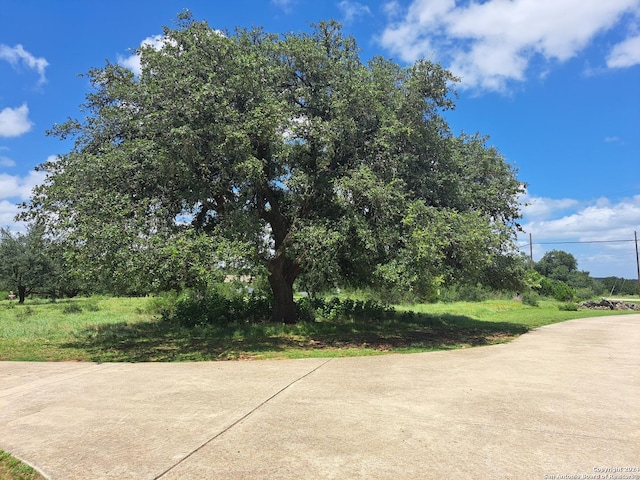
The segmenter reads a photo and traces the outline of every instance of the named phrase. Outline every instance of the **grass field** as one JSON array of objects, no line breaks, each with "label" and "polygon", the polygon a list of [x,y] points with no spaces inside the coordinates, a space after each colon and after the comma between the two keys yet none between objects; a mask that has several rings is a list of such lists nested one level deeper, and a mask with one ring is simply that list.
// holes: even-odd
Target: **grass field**
[{"label": "grass field", "polygon": [[395,313],[381,320],[351,319],[303,322],[293,325],[262,323],[242,323],[220,327],[211,325],[186,328],[174,322],[160,319],[149,313],[149,298],[133,298],[91,297],[49,302],[28,302],[24,305],[6,301],[0,301],[0,360],[25,361],[125,361],[130,362],[153,361],[188,361],[370,355],[391,352],[414,352],[471,347],[508,341],[536,327],[575,318],[621,314],[610,311],[560,311],[556,302],[540,302],[540,307],[531,307],[518,302],[493,300],[477,303],[444,303],[397,307]]}]

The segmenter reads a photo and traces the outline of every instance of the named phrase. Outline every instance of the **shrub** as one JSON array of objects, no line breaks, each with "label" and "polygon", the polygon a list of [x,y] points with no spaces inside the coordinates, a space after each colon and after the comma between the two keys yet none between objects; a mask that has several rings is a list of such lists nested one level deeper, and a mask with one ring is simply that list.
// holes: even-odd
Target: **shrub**
[{"label": "shrub", "polygon": [[270,314],[272,307],[272,301],[270,296],[256,290],[250,291],[246,289],[230,289],[225,286],[220,286],[201,291],[192,290],[183,292],[180,296],[169,297],[151,302],[150,307],[162,314],[163,318],[175,320],[183,326],[188,327],[207,325],[225,326],[231,323],[248,322],[253,322],[266,319]]},{"label": "shrub", "polygon": [[528,289],[523,292],[521,296],[523,304],[535,307],[539,306],[539,296],[535,291]]},{"label": "shrub", "polygon": [[540,294],[544,296],[551,297],[559,301],[563,301],[564,302],[573,300],[575,298],[576,294],[574,289],[563,281],[548,279],[550,278],[543,277],[541,283]]},{"label": "shrub", "polygon": [[318,303],[322,303],[321,299],[306,297],[304,297],[297,301],[296,300],[297,317],[300,322],[313,322],[316,317],[315,313]]},{"label": "shrub", "polygon": [[553,296],[556,300],[563,301],[571,301],[575,296],[575,290],[571,287],[565,283],[560,281],[556,281],[553,288]]},{"label": "shrub", "polygon": [[152,297],[146,302],[145,311],[152,315],[158,315],[162,317],[169,317],[175,314],[175,307],[178,296],[177,292],[173,291],[169,291]]},{"label": "shrub", "polygon": [[319,318],[327,320],[352,319],[375,320],[382,320],[388,317],[395,310],[388,304],[369,299],[365,300],[346,298],[333,297],[326,299],[312,298],[306,298],[300,299],[296,304],[306,317]]},{"label": "shrub", "polygon": [[[224,326],[232,324],[264,321],[268,319],[272,311],[273,303],[271,295],[261,291],[243,288],[237,289],[230,288],[226,285],[220,285],[204,291],[188,290],[179,295],[171,294],[151,298],[147,304],[147,310],[151,313],[160,315],[166,320],[176,321],[181,325],[189,328],[207,325]],[[370,299],[361,299],[333,297],[325,298],[305,296],[295,301],[299,322],[311,322],[317,319],[330,320],[347,320],[351,319],[378,320],[387,319],[394,309],[385,303]]]},{"label": "shrub", "polygon": [[175,304],[175,318],[182,326],[191,327],[198,325],[213,324],[224,324],[228,323],[226,300],[214,292],[205,292],[203,295],[196,292],[189,292],[178,298]]}]

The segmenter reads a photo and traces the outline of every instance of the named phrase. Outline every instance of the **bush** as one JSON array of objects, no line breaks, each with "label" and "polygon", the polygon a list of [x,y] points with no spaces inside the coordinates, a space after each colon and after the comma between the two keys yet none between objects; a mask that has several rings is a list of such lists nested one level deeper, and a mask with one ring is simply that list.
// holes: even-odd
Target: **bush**
[{"label": "bush", "polygon": [[181,325],[187,327],[206,325],[224,326],[232,323],[253,322],[268,318],[272,309],[272,301],[270,296],[257,291],[250,291],[246,289],[231,289],[224,285],[220,285],[203,291],[188,290],[179,295],[170,295],[163,297],[157,297],[149,302],[149,308],[156,313],[160,313],[163,318],[176,321]]},{"label": "bush", "polygon": [[175,314],[175,307],[178,297],[178,293],[175,291],[168,291],[170,292],[165,292],[157,296],[152,297],[147,301],[145,311],[152,315],[158,315],[162,317],[169,317]]},{"label": "bush", "polygon": [[386,318],[395,310],[390,306],[388,304],[369,299],[364,300],[347,298],[332,297],[327,299],[313,298],[304,297],[298,301],[297,305],[303,320],[310,319],[339,320],[357,319],[368,320],[382,320]]},{"label": "bush", "polygon": [[[205,291],[192,290],[183,292],[179,295],[173,293],[151,298],[147,303],[147,311],[152,314],[161,315],[163,319],[177,322],[181,325],[189,328],[206,325],[225,326],[229,324],[261,322],[268,319],[274,306],[271,295],[260,291],[243,288],[239,289],[230,288],[226,285],[218,285]],[[302,322],[311,322],[317,319],[330,320],[351,320],[355,319],[372,320],[383,320],[395,311],[388,304],[370,299],[362,299],[331,297],[325,298],[304,296],[296,301],[298,320]]]},{"label": "bush", "polygon": [[556,281],[553,290],[553,296],[556,300],[563,301],[570,301],[575,298],[575,290],[571,287],[565,283],[560,281]]},{"label": "bush", "polygon": [[564,302],[573,300],[576,296],[575,290],[570,286],[564,282],[543,277],[541,283],[540,294],[544,296],[551,297],[559,301],[563,301]]},{"label": "bush", "polygon": [[525,291],[524,291],[521,296],[523,304],[535,307],[539,306],[539,295],[534,291],[529,289]]},{"label": "bush", "polygon": [[226,300],[214,292],[207,292],[204,294],[199,294],[195,292],[188,292],[178,298],[175,304],[174,317],[181,325],[188,327],[199,325],[214,324],[219,325],[228,324],[229,317],[228,316]]}]

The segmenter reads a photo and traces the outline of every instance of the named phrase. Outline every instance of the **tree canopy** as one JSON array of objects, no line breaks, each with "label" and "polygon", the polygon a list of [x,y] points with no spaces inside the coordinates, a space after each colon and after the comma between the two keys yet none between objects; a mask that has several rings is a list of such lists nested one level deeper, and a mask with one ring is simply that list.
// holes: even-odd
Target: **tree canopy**
[{"label": "tree canopy", "polygon": [[570,274],[577,271],[578,263],[575,257],[570,253],[560,250],[552,250],[545,253],[543,257],[537,262],[534,267],[536,271],[547,277],[558,280],[565,281],[568,279]]},{"label": "tree canopy", "polygon": [[266,270],[274,296],[273,321],[294,322],[293,282],[302,274],[311,283],[371,284],[402,283],[405,288],[424,292],[441,282],[463,277],[480,281],[514,255],[513,238],[520,214],[517,197],[524,189],[513,168],[480,135],[453,135],[441,113],[454,107],[453,75],[437,64],[422,59],[406,68],[379,56],[363,63],[354,39],[343,35],[339,24],[332,21],[315,24],[310,33],[275,35],[259,29],[220,32],[184,13],[175,28],[165,28],[161,49],[146,45],[140,48],[141,75],[111,62],[86,74],[94,87],[83,106],[86,117],[54,126],[51,134],[75,139],[73,150],[39,167],[48,177],[25,206],[23,216],[47,227],[50,234],[67,245],[69,254],[89,274],[114,282],[124,278],[162,284],[178,281],[188,286],[197,282],[201,272],[226,264]]}]

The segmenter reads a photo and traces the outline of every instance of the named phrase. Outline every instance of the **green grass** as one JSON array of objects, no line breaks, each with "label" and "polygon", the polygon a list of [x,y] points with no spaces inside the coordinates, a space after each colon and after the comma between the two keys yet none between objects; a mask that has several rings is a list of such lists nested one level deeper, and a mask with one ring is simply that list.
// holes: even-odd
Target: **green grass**
[{"label": "green grass", "polygon": [[49,361],[72,360],[92,360],[83,347],[75,348],[68,345],[74,339],[82,336],[87,332],[105,325],[111,325],[120,323],[135,324],[149,320],[149,315],[145,315],[141,309],[145,304],[146,299],[134,298],[110,298],[93,297],[91,298],[67,299],[53,303],[44,301],[26,301],[24,305],[20,305],[15,302],[4,301],[0,302],[0,360],[24,360]]},{"label": "green grass", "polygon": [[37,471],[13,457],[7,452],[0,450],[0,479],[5,480],[43,480],[44,478]]},{"label": "green grass", "polygon": [[510,301],[488,301],[477,303],[446,303],[397,307],[396,312],[381,319],[346,319],[304,322],[293,325],[262,323],[242,323],[220,327],[209,325],[187,329],[174,322],[159,319],[148,313],[149,298],[98,298],[64,300],[53,303],[28,301],[25,305],[0,301],[0,360],[25,361],[94,361],[99,362],[186,361],[372,355],[394,352],[415,352],[472,347],[509,341],[533,328],[570,319],[626,313],[609,311],[560,311],[557,302],[541,301],[537,308]]},{"label": "green grass", "polygon": [[633,313],[607,310],[589,310],[563,311],[558,308],[565,303],[548,300],[540,300],[537,307],[528,306],[518,302],[501,300],[489,300],[477,303],[467,302],[443,303],[420,305],[405,307],[397,307],[398,311],[406,309],[433,315],[452,314],[459,315],[483,321],[496,322],[505,322],[519,324],[529,329],[573,319]]}]

